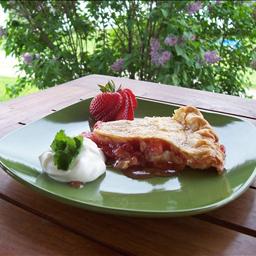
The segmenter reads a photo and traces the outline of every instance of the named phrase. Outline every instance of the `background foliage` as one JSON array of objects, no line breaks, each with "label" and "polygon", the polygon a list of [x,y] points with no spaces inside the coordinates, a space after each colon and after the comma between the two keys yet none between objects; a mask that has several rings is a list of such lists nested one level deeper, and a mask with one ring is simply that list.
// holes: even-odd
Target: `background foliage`
[{"label": "background foliage", "polygon": [[245,88],[250,85],[247,75],[249,67],[256,69],[256,58],[254,45],[256,40],[256,5],[249,1],[206,1],[202,2],[180,1],[142,1],[137,0],[123,1],[58,1],[54,0],[38,1],[6,1],[0,0],[1,5],[9,14],[6,28],[0,27],[0,43],[7,54],[11,54],[19,59],[19,69],[24,71],[14,84],[6,89],[10,95],[17,95],[27,85],[33,85],[40,89],[53,86],[92,73],[122,76],[144,80],[189,87],[236,95],[245,94]]}]

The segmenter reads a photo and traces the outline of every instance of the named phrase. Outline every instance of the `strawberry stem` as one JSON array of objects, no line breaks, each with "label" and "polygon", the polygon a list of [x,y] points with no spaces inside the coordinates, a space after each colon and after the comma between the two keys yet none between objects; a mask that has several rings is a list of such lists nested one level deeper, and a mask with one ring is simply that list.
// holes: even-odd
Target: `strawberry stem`
[{"label": "strawberry stem", "polygon": [[[109,81],[108,81],[106,85],[100,85],[100,84],[98,85],[100,89],[103,93],[106,92],[113,92],[117,91],[115,89],[115,84],[113,80]],[[120,89],[119,87],[118,91]]]}]

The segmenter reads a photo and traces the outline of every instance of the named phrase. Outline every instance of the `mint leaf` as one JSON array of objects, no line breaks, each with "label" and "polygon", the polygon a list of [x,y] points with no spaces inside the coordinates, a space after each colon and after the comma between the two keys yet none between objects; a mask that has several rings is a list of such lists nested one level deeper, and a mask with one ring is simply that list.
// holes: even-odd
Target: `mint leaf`
[{"label": "mint leaf", "polygon": [[83,138],[82,136],[70,137],[65,134],[64,130],[60,130],[55,136],[55,137],[51,145],[52,146],[50,146],[54,153],[54,163],[57,167],[58,169],[66,171],[69,167],[71,163],[79,153],[83,142]]}]

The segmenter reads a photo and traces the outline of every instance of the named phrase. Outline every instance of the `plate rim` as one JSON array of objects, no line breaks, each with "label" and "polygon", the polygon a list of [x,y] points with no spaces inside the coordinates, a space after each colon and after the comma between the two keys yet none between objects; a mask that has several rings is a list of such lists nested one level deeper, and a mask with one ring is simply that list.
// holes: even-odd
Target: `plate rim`
[{"label": "plate rim", "polygon": [[[125,208],[114,207],[100,205],[89,202],[85,202],[75,199],[64,197],[46,189],[36,185],[24,179],[19,176],[7,166],[0,160],[0,167],[10,176],[20,183],[31,188],[35,191],[47,197],[52,198],[60,202],[73,206],[101,213],[108,214],[128,216],[145,217],[170,217],[189,216],[204,213],[209,211],[215,209],[219,208],[238,198],[241,194],[247,190],[254,180],[256,176],[256,166],[246,181],[238,190],[227,197],[221,200],[214,203],[203,206],[190,209],[170,210],[160,210]],[[18,128],[8,133],[0,138],[0,142],[20,130],[24,129],[29,126],[51,115],[71,106],[78,104],[82,102],[87,101],[94,97],[90,97],[88,98],[74,103],[70,105],[64,107],[54,112],[44,116],[32,122]],[[234,115],[221,113],[216,111],[207,110],[199,108],[203,112],[208,113],[212,113],[218,115],[231,117],[238,120],[246,123],[256,130],[256,127],[252,123],[247,120]],[[178,104],[170,102],[142,97],[136,97],[139,99],[145,101],[159,103],[176,107],[183,106],[182,104]]]}]

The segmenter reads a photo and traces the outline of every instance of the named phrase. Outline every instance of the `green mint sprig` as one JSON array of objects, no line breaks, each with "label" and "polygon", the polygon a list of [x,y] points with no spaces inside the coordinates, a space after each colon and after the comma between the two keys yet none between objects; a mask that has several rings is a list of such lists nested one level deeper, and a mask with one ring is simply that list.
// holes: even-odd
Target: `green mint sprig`
[{"label": "green mint sprig", "polygon": [[61,170],[67,171],[68,170],[71,163],[76,157],[79,153],[83,142],[83,138],[82,136],[70,137],[65,134],[64,130],[60,130],[55,136],[55,137],[51,145],[52,146],[50,146],[54,153],[54,163],[57,168]]}]

